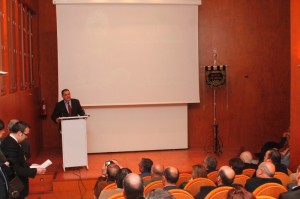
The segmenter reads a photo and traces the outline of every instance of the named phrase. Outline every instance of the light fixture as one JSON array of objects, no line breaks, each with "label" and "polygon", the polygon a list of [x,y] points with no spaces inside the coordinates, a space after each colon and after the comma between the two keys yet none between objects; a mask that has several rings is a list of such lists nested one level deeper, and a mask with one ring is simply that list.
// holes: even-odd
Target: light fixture
[{"label": "light fixture", "polygon": [[1,71],[0,70],[0,75],[4,75],[8,73],[9,72]]}]

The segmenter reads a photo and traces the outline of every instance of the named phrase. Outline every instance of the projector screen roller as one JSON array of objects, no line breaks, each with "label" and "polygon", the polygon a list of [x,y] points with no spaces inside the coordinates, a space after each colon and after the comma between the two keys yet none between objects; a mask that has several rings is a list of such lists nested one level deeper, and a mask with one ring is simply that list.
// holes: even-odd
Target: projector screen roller
[{"label": "projector screen roller", "polygon": [[198,39],[198,6],[194,5],[130,5],[89,4],[85,5],[57,5],[58,58],[59,91],[65,88],[69,88],[74,96],[79,99],[84,106],[126,105],[153,104],[192,103],[199,102]]}]

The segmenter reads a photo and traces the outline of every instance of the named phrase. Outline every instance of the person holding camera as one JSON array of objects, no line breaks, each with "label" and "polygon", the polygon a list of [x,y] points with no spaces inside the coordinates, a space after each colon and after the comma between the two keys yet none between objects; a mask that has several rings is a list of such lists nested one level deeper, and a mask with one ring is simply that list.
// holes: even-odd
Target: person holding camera
[{"label": "person holding camera", "polygon": [[98,178],[96,183],[94,187],[94,199],[98,199],[101,192],[104,188],[106,186],[112,183],[115,183],[117,175],[120,169],[120,167],[117,161],[113,160],[108,160],[110,161],[105,161],[102,167],[102,175],[99,177]]}]

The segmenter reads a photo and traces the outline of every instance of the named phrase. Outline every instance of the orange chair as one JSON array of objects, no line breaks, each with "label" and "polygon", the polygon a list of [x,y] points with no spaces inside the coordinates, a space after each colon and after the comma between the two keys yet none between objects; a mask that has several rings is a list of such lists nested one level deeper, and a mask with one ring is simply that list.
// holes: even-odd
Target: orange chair
[{"label": "orange chair", "polygon": [[236,184],[240,184],[244,186],[245,186],[246,182],[250,177],[246,175],[242,174],[240,175],[236,175],[234,179],[234,182],[232,183]]},{"label": "orange chair", "polygon": [[169,190],[168,192],[173,195],[176,199],[194,199],[194,198],[191,194],[184,190],[180,189],[171,189],[173,190]]},{"label": "orange chair", "polygon": [[253,195],[256,196],[271,196],[277,198],[279,197],[280,193],[288,191],[287,190],[283,185],[276,183],[267,183],[260,186],[253,191]]},{"label": "orange chair", "polygon": [[109,199],[124,199],[124,197],[123,193],[117,193],[119,194],[115,194],[108,198]]},{"label": "orange chair", "polygon": [[199,192],[201,186],[216,186],[214,182],[211,180],[207,178],[197,178],[195,179],[194,179],[189,182],[188,183],[184,188],[184,190],[190,193],[194,196],[195,195]]},{"label": "orange chair", "polygon": [[151,179],[151,176],[144,176],[143,179],[144,182]]},{"label": "orange chair", "polygon": [[144,195],[147,196],[150,192],[152,190],[158,188],[162,188],[164,187],[162,182],[161,180],[159,181],[155,181],[148,184],[144,189]]},{"label": "orange chair", "polygon": [[245,169],[243,170],[243,174],[249,176],[251,178],[254,174],[256,171],[257,170],[253,169],[249,168],[250,169]]},{"label": "orange chair", "polygon": [[207,175],[208,179],[212,180],[214,183],[217,181],[218,171],[214,171],[208,174]]},{"label": "orange chair", "polygon": [[193,176],[189,173],[180,173],[179,176],[178,180],[176,184],[177,188],[178,187],[184,182],[188,182],[192,177]]},{"label": "orange chair", "polygon": [[288,184],[292,182],[291,178],[289,176],[282,172],[275,172],[275,173],[274,177],[281,180],[283,186],[286,187],[287,187]]},{"label": "orange chair", "polygon": [[256,199],[277,199],[271,196],[257,196]]},{"label": "orange chair", "polygon": [[228,191],[232,189],[233,189],[233,187],[227,186],[223,186],[219,187],[215,189],[208,193],[206,197],[204,198],[207,199],[226,199],[228,194]]},{"label": "orange chair", "polygon": [[109,184],[103,188],[103,190],[114,189],[118,188],[117,187],[117,184],[116,183],[112,183],[110,184]]}]

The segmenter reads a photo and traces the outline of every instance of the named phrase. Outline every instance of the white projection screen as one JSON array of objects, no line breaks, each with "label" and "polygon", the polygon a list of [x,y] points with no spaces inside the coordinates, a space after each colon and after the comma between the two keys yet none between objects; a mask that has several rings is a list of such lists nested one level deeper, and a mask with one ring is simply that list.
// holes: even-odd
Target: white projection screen
[{"label": "white projection screen", "polygon": [[[131,150],[152,150],[147,147],[126,148],[118,146],[90,147],[98,144],[93,143],[98,136],[101,140],[110,138],[111,129],[96,120],[107,120],[106,116],[110,115],[109,110],[115,113],[117,109],[123,117],[110,117],[112,124],[113,132],[118,131],[115,127],[124,122],[124,115],[131,115],[133,109],[138,111],[140,116],[149,114],[149,108],[159,112],[155,114],[158,120],[167,121],[168,125],[161,125],[161,140],[170,140],[170,132],[176,131],[176,139],[182,140],[173,145],[161,146],[153,146],[153,150],[164,149],[187,148],[187,103],[198,103],[200,98],[199,93],[198,48],[198,9],[199,1],[184,0],[140,1],[134,3],[123,0],[114,1],[88,0],[84,1],[68,0],[55,0],[57,15],[58,47],[58,79],[59,91],[65,88],[70,88],[73,97],[78,98],[91,116],[88,127],[88,151],[92,153]],[[143,130],[142,125],[136,125],[136,120],[125,119],[129,126],[140,126],[136,131],[141,135],[150,136],[151,132]],[[175,127],[169,120],[182,124],[181,128]],[[144,126],[150,126],[151,121],[144,120]],[[126,135],[127,131],[120,127],[119,131]],[[173,115],[177,106],[178,115]],[[170,111],[170,105],[172,105],[172,111]],[[165,110],[165,114],[159,114]],[[181,123],[177,119],[181,117]],[[177,129],[182,129],[179,133]]]}]

